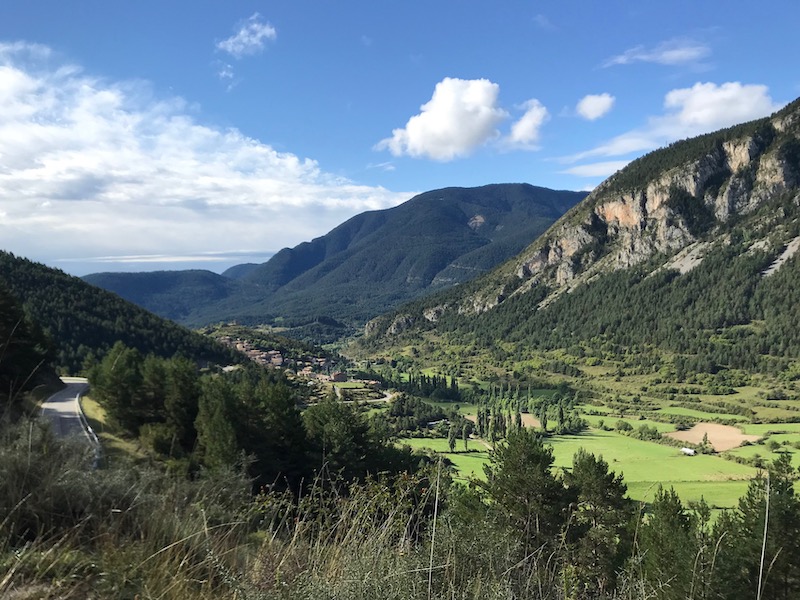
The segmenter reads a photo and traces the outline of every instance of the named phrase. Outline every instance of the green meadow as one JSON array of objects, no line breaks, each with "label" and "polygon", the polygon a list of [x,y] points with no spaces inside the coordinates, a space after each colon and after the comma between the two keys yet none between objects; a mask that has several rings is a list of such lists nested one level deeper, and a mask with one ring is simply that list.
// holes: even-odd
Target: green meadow
[{"label": "green meadow", "polygon": [[[758,473],[755,468],[711,455],[684,456],[679,448],[636,439],[613,432],[593,429],[580,435],[550,437],[545,442],[553,447],[556,468],[567,470],[571,468],[573,456],[581,448],[605,459],[611,471],[623,475],[631,498],[643,501],[651,500],[659,485],[666,488],[673,487],[685,503],[703,498],[714,508],[732,508],[746,490],[749,480]],[[441,453],[453,463],[460,476],[466,478],[483,478],[483,466],[489,459],[489,452],[479,440],[469,440],[469,452],[464,452],[463,442],[459,439],[455,452],[451,453],[446,439],[428,438],[401,438],[398,443],[408,445],[415,449],[426,449]]]},{"label": "green meadow", "polygon": [[489,461],[489,453],[487,447],[479,440],[471,439],[468,443],[468,450],[465,452],[463,441],[458,439],[455,452],[450,452],[447,439],[441,438],[402,438],[398,440],[398,444],[407,445],[416,450],[430,450],[440,453],[452,462],[460,477],[467,479],[471,478],[484,479],[483,465]]},{"label": "green meadow", "polygon": [[602,458],[609,464],[609,469],[623,476],[632,498],[639,500],[650,500],[659,484],[666,488],[674,487],[684,502],[697,501],[702,497],[711,505],[718,508],[733,507],[746,488],[748,482],[756,473],[756,469],[711,455],[687,456],[681,453],[679,448],[633,438],[609,431],[591,430],[583,434],[575,436],[555,436],[547,440],[553,446],[556,466],[569,469],[574,455],[580,447]]}]

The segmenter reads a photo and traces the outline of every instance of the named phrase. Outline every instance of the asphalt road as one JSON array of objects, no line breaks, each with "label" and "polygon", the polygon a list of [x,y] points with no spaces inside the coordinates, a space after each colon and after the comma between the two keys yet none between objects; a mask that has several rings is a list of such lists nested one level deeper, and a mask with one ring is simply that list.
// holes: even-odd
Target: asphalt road
[{"label": "asphalt road", "polygon": [[89,388],[88,381],[84,378],[63,377],[62,380],[67,387],[53,395],[42,404],[41,418],[51,421],[53,432],[60,437],[85,436],[90,443],[95,443],[86,429],[81,418],[81,411],[78,399],[80,395],[86,393]]}]

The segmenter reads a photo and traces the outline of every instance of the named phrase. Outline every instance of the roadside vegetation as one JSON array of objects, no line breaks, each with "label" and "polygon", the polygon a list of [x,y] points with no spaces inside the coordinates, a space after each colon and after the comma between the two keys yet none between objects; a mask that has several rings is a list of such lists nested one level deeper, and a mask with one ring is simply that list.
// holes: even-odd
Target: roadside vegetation
[{"label": "roadside vegetation", "polygon": [[800,500],[793,494],[794,471],[783,457],[769,466],[769,485],[764,472],[751,481],[736,506],[713,519],[705,503],[686,505],[672,489],[657,488],[648,505],[629,500],[625,483],[604,460],[579,449],[567,470],[555,469],[554,454],[531,429],[516,430],[492,450],[482,478],[457,481],[438,460],[396,475],[386,473],[346,479],[325,468],[302,486],[302,494],[265,487],[256,490],[240,468],[203,469],[190,477],[156,466],[121,464],[97,470],[87,468],[92,459],[83,445],[53,438],[47,427],[25,421],[4,426],[0,440],[0,596],[12,598],[419,598],[728,598],[755,597],[767,495],[770,503],[763,598],[794,597],[800,585],[797,556],[800,533]]}]

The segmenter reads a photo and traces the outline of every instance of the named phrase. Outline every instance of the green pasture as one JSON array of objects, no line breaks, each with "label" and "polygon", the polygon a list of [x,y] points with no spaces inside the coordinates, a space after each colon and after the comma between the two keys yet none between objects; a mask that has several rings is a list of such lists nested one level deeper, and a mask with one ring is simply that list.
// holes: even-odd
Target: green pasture
[{"label": "green pasture", "polygon": [[464,444],[460,438],[457,442],[455,452],[450,452],[448,440],[443,438],[400,438],[397,443],[401,445],[407,445],[414,449],[423,450],[432,450],[443,455],[453,463],[460,476],[464,478],[470,478],[485,479],[483,465],[487,463],[489,459],[488,450],[482,442],[472,439],[468,443],[468,450],[464,452]]},{"label": "green pasture", "polygon": [[764,423],[754,424],[746,423],[740,425],[741,429],[747,434],[761,435],[763,436],[771,432],[778,433],[795,433],[800,434],[800,423]]},{"label": "green pasture", "polygon": [[671,406],[666,406],[660,409],[661,413],[674,415],[695,417],[702,420],[722,419],[727,421],[746,422],[747,420],[744,416],[728,413],[715,413],[699,410],[681,407]]},{"label": "green pasture", "polygon": [[753,444],[729,450],[724,454],[750,459],[762,457],[768,464],[784,453],[789,454],[792,460],[792,465],[796,468],[800,468],[800,451],[790,446],[782,445],[777,451],[773,451],[765,444]]},{"label": "green pasture", "polygon": [[[733,480],[729,481],[671,481],[662,483],[664,489],[673,488],[685,505],[691,502],[698,502],[702,498],[712,509],[732,508],[736,506],[739,500],[745,493],[749,484],[749,480]],[[659,487],[658,483],[645,481],[627,482],[628,494],[633,499],[646,502],[652,501]]]},{"label": "green pasture", "polygon": [[[673,487],[684,502],[698,501],[703,497],[714,508],[732,508],[744,493],[750,479],[758,472],[754,468],[711,455],[685,456],[675,447],[635,439],[609,431],[592,430],[583,434],[574,436],[554,436],[545,441],[553,447],[556,468],[570,469],[574,454],[581,448],[605,459],[610,470],[622,475],[628,487],[629,496],[637,500],[651,500],[660,483],[665,488]],[[463,442],[459,440],[456,447],[457,453],[450,453],[446,439],[416,438],[404,438],[398,442],[420,449],[429,449],[440,452],[449,458],[464,477],[483,477],[482,465],[488,460],[488,453],[478,440],[470,440],[469,448],[477,452],[463,452]],[[766,448],[761,445],[762,455],[766,456]]]},{"label": "green pasture", "polygon": [[426,400],[426,403],[440,408],[447,412],[454,409],[458,405],[458,414],[465,415],[476,415],[479,407],[477,404],[464,403],[458,402],[447,402],[430,400]]},{"label": "green pasture", "polygon": [[599,421],[603,421],[604,426],[613,429],[615,428],[618,421],[622,420],[628,423],[635,429],[643,425],[656,428],[661,433],[670,432],[675,431],[675,425],[671,423],[665,423],[648,419],[621,418],[611,415],[602,416],[581,414],[581,418],[585,419],[592,427],[599,428]]},{"label": "green pasture", "polygon": [[332,385],[337,388],[342,389],[364,389],[365,385],[361,382],[350,381],[348,382],[334,382]]},{"label": "green pasture", "polygon": [[613,410],[606,406],[587,404],[582,404],[580,405],[576,405],[576,409],[582,412],[585,411],[589,411],[600,412],[604,414],[608,414],[613,412]]},{"label": "green pasture", "polygon": [[757,472],[753,468],[709,455],[684,456],[679,448],[635,439],[612,432],[594,430],[578,436],[555,436],[549,439],[554,449],[556,467],[570,468],[574,455],[580,447],[605,459],[610,470],[622,475],[628,487],[629,497],[639,500],[651,500],[659,484],[666,488],[673,487],[684,502],[697,501],[703,496],[709,504],[716,508],[733,507],[746,489],[749,480]]}]

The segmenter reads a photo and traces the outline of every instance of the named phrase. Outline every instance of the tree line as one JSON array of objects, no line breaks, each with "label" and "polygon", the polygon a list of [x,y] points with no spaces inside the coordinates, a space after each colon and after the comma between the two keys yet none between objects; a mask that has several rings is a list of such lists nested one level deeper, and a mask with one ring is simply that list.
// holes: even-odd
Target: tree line
[{"label": "tree line", "polygon": [[109,418],[132,436],[139,438],[149,449],[184,472],[195,473],[201,468],[216,470],[237,466],[246,470],[258,484],[299,491],[303,481],[309,480],[315,471],[323,469],[346,479],[363,477],[368,473],[412,467],[411,454],[387,444],[383,434],[373,429],[357,408],[331,399],[300,410],[307,399],[306,391],[276,370],[268,370],[252,365],[244,366],[227,373],[216,371],[201,372],[193,361],[181,356],[165,359],[152,354],[145,355],[118,342],[105,357],[88,371],[92,394],[105,409]]}]

